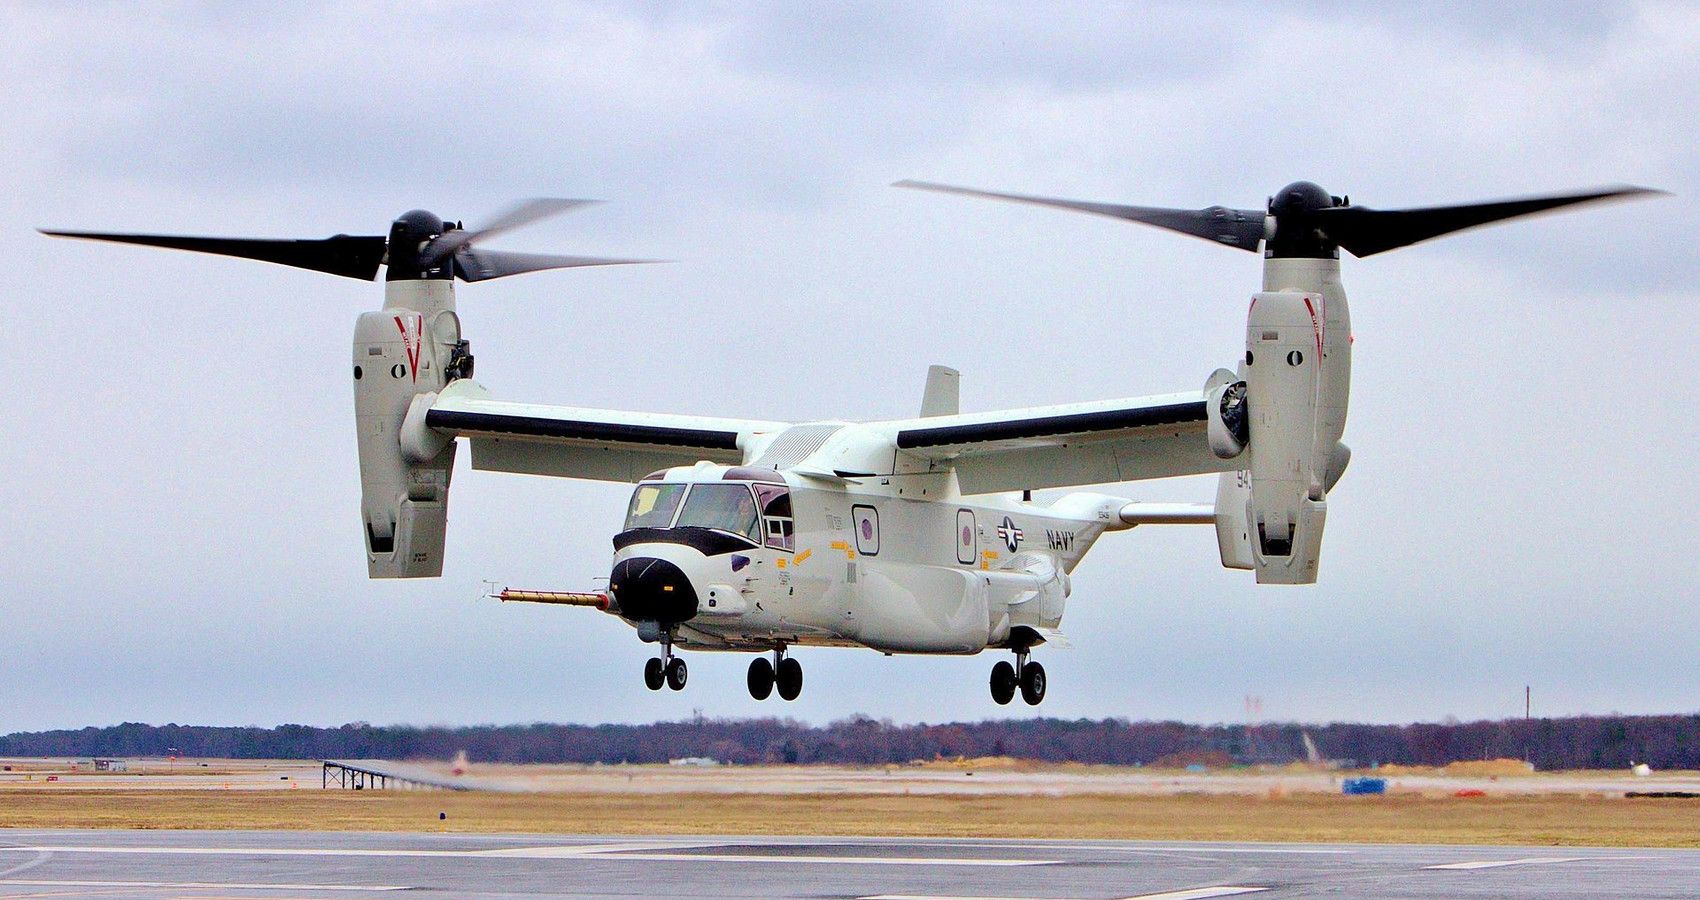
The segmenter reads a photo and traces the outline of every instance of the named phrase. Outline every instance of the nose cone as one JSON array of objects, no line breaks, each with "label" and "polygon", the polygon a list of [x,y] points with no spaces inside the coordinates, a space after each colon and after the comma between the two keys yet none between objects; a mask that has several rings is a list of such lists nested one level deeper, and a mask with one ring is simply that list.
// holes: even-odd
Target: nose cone
[{"label": "nose cone", "polygon": [[698,599],[689,579],[680,567],[666,560],[650,557],[632,557],[617,562],[611,574],[610,587],[623,617],[635,621],[653,621],[669,624],[687,621],[696,614]]},{"label": "nose cone", "polygon": [[1317,184],[1301,181],[1286,186],[1270,200],[1269,211],[1276,219],[1275,233],[1266,244],[1265,251],[1268,258],[1338,258],[1338,245],[1320,226],[1316,213],[1330,209],[1343,203]]},{"label": "nose cone", "polygon": [[444,233],[445,223],[440,217],[428,211],[422,210],[412,210],[398,217],[392,224],[391,234],[392,238],[417,241],[426,240]]},{"label": "nose cone", "polygon": [[1335,205],[1334,199],[1323,187],[1311,182],[1299,181],[1285,187],[1271,200],[1270,213],[1279,216],[1285,214],[1312,211],[1329,208]]},{"label": "nose cone", "polygon": [[390,281],[453,278],[453,265],[446,261],[437,263],[433,268],[425,269],[419,253],[427,242],[445,233],[448,226],[441,218],[425,210],[411,210],[394,220],[389,234],[387,258],[388,270],[385,278]]}]

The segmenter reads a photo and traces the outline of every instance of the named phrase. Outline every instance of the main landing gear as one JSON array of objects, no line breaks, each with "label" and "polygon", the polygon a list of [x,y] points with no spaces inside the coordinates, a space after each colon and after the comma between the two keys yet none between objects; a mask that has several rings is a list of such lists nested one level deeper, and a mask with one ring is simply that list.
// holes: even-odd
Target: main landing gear
[{"label": "main landing gear", "polygon": [[785,656],[785,651],[782,647],[774,651],[774,662],[770,662],[766,657],[757,657],[750,665],[747,678],[748,688],[752,698],[759,701],[767,698],[777,686],[778,695],[784,700],[793,701],[800,695],[803,681],[803,672],[799,661]]},{"label": "main landing gear", "polygon": [[993,700],[1000,705],[1006,705],[1012,701],[1018,689],[1027,705],[1038,705],[1044,698],[1046,690],[1046,675],[1041,663],[1028,660],[1029,651],[1025,649],[1016,650],[1016,662],[1013,667],[1009,661],[1000,661],[993,667],[990,679],[990,690]]},{"label": "main landing gear", "polygon": [[682,690],[688,681],[688,667],[683,659],[673,655],[671,642],[663,642],[663,657],[647,659],[644,670],[644,680],[646,687],[653,691],[659,691],[664,684],[674,691]]}]

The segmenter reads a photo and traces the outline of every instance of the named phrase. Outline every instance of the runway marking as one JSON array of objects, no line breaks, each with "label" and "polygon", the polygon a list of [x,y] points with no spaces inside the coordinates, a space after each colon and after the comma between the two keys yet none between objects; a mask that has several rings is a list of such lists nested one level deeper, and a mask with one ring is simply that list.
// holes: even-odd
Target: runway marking
[{"label": "runway marking", "polygon": [[1266,891],[1267,887],[1235,886],[1218,886],[1142,895],[1125,899],[1128,900],[1204,900],[1208,898],[1224,897]]},{"label": "runway marking", "polygon": [[669,842],[626,842],[618,843],[547,845],[523,847],[500,847],[471,851],[444,851],[449,852],[466,852],[477,856],[508,857],[528,859],[569,858],[607,854],[625,855],[630,853],[676,851],[683,849],[716,847],[724,844],[712,842],[677,843]]},{"label": "runway marking", "polygon": [[1496,868],[1512,866],[1547,864],[1579,861],[1588,859],[1588,857],[1545,857],[1541,858],[1525,858],[1509,860],[1460,862],[1427,866],[1424,868],[1431,870],[1472,870]]},{"label": "runway marking", "polygon": [[200,889],[315,891],[384,892],[410,890],[409,886],[262,883],[177,882],[84,880],[48,880],[0,879],[0,886],[37,887],[135,888]]},{"label": "runway marking", "polygon": [[[1217,886],[1138,895],[1121,899],[1124,900],[1203,900],[1267,891],[1268,887],[1238,886]],[[892,894],[863,897],[858,900],[1030,900],[1025,898],[966,897],[930,895],[900,895]]]},{"label": "runway marking", "polygon": [[[1059,860],[946,857],[903,857],[729,854],[629,851],[628,845],[570,845],[472,850],[321,848],[173,847],[27,846],[0,847],[0,851],[59,853],[161,855],[352,857],[443,858],[592,859],[599,861],[776,863],[808,864],[1018,867],[1060,864]],[[698,846],[715,847],[724,844],[712,843]]]},{"label": "runway marking", "polygon": [[[613,845],[549,845],[537,847],[499,848],[470,852],[473,856],[530,859],[579,859],[684,862],[755,862],[821,864],[1010,867],[1059,864],[1054,860],[953,857],[877,856],[838,856],[762,853],[689,853],[676,851],[691,847],[672,844]],[[705,848],[727,846],[717,842],[694,845]]]},{"label": "runway marking", "polygon": [[1014,848],[1029,850],[1056,847],[1075,852],[1181,853],[1274,854],[1316,855],[1351,855],[1361,851],[1355,848],[1272,846],[1210,846],[1151,844],[1096,844],[1044,839],[1032,841],[1010,842],[983,841],[972,839],[935,839],[902,840],[898,843],[916,846],[976,847],[997,849]]},{"label": "runway marking", "polygon": [[0,847],[0,852],[15,851],[78,854],[176,855],[308,856],[393,857],[474,857],[482,855],[481,851],[391,850],[331,848],[141,847],[59,846],[28,846],[24,847]]},{"label": "runway marking", "polygon": [[858,900],[1030,900],[1030,898],[960,896],[940,895],[921,895],[885,894],[883,895],[871,895],[858,898]]},{"label": "runway marking", "polygon": [[1321,855],[1349,855],[1359,851],[1348,849],[1318,848],[1266,848],[1244,847],[1144,846],[1085,846],[1071,849],[1110,852],[1171,853],[1183,853],[1266,854]]},{"label": "runway marking", "polygon": [[1020,867],[1061,864],[1055,860],[1009,859],[934,857],[874,857],[720,854],[633,853],[614,854],[588,854],[584,856],[600,861],[615,860],[630,860],[684,862],[715,862],[738,863],[752,862],[820,864],[948,866],[1001,867]]}]

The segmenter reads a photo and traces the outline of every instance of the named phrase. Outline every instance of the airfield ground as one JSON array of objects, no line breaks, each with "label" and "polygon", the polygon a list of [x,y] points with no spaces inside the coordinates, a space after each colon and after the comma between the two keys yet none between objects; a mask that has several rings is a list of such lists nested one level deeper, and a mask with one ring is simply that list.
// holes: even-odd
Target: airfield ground
[{"label": "airfield ground", "polygon": [[69,788],[0,790],[0,823],[15,828],[233,829],[598,834],[753,835],[834,835],[1099,839],[1679,847],[1700,847],[1700,801],[1604,799],[1562,795],[1531,795],[1465,799],[1396,795],[1368,798],[1309,795],[1254,799],[1231,795],[1149,796],[1086,794],[1061,797],[947,795],[561,794],[505,794],[377,791],[227,792]]},{"label": "airfield ground", "polygon": [[[506,792],[322,790],[318,763],[202,760],[131,762],[127,772],[93,773],[62,760],[11,760],[0,774],[0,826],[19,828],[263,829],[636,834],[951,836],[1102,839],[1700,847],[1700,799],[1625,799],[1625,790],[1700,791],[1700,773],[1669,773],[1638,779],[1623,773],[1578,772],[1511,775],[1406,770],[1392,777],[1386,796],[1340,796],[1339,773],[1285,769],[1208,773],[1022,763],[984,760],[897,767],[477,766],[465,777],[509,788]],[[421,771],[447,767],[412,764]]]}]

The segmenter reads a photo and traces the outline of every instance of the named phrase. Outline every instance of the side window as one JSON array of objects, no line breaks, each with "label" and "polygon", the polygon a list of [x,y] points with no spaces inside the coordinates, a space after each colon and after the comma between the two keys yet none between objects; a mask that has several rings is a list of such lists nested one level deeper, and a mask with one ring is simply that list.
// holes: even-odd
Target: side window
[{"label": "side window", "polygon": [[853,505],[852,516],[855,533],[857,551],[865,556],[876,556],[880,548],[879,517],[876,508],[864,505]]},{"label": "side window", "polygon": [[766,546],[787,551],[794,550],[794,521],[788,487],[757,484],[755,488],[761,510],[763,523],[766,533]]},{"label": "side window", "polygon": [[971,565],[976,561],[977,549],[977,529],[974,511],[966,509],[962,509],[958,511],[956,528],[957,558],[959,563]]}]

